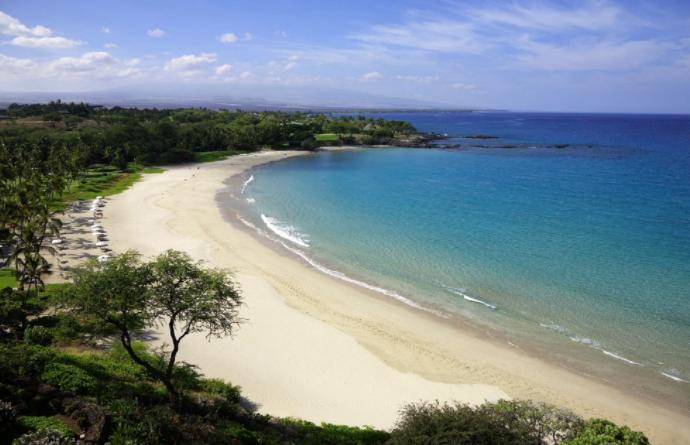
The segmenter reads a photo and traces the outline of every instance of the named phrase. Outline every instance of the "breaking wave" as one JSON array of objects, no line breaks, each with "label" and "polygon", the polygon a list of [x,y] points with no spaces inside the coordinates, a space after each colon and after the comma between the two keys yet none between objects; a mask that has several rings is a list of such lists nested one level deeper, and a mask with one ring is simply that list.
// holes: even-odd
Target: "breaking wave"
[{"label": "breaking wave", "polygon": [[261,218],[265,225],[275,234],[282,238],[300,246],[307,248],[309,247],[309,241],[306,235],[300,233],[292,226],[284,224],[275,218],[261,214]]},{"label": "breaking wave", "polygon": [[464,289],[460,289],[447,286],[443,286],[446,290],[458,296],[462,296],[464,300],[474,303],[480,304],[493,310],[497,310],[497,306],[493,304],[487,302],[470,296],[465,293]]},{"label": "breaking wave", "polygon": [[240,194],[244,194],[248,185],[253,181],[254,181],[254,176],[252,175],[243,183]]}]

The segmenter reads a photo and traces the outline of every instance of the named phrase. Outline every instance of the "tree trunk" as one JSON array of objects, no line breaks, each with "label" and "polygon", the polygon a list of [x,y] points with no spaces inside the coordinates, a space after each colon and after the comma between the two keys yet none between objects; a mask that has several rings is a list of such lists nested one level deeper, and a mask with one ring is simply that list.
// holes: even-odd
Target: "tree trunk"
[{"label": "tree trunk", "polygon": [[165,387],[168,394],[169,406],[178,413],[181,407],[180,398],[180,394],[175,387],[172,381],[172,378],[168,376],[137,355],[131,346],[131,339],[128,331],[123,331],[121,335],[121,342],[130,357],[133,361],[146,369],[150,376],[162,383]]}]

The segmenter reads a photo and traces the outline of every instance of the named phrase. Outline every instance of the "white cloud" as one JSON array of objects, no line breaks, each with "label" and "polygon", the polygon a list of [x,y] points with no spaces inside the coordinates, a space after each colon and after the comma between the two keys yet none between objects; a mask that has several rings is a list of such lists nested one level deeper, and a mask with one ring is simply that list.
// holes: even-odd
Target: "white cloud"
[{"label": "white cloud", "polygon": [[514,27],[541,30],[562,30],[566,28],[577,28],[590,30],[605,29],[610,27],[618,21],[622,14],[622,10],[606,1],[588,1],[575,8],[554,8],[541,3],[535,3],[527,5],[516,3],[501,4],[500,8],[470,11],[469,15],[479,21],[492,24],[505,25]]},{"label": "white cloud", "polygon": [[166,33],[162,29],[158,28],[153,29],[149,30],[148,29],[147,34],[148,36],[154,38],[159,38],[163,37]]},{"label": "white cloud", "polygon": [[61,72],[78,72],[91,71],[100,66],[111,65],[115,63],[117,60],[108,53],[100,51],[101,52],[88,52],[79,57],[62,57],[52,62],[50,66],[53,70]]},{"label": "white cloud", "polygon": [[251,33],[247,32],[245,32],[243,36],[243,40],[247,41],[251,41],[253,39],[253,35]]},{"label": "white cloud", "polygon": [[226,76],[232,73],[234,68],[231,64],[224,64],[215,68],[215,74],[218,76],[222,76],[220,77]]},{"label": "white cloud", "polygon": [[222,43],[233,43],[237,41],[238,39],[237,35],[231,32],[227,33],[226,33],[219,35],[218,40]]},{"label": "white cloud", "polygon": [[118,46],[117,44],[113,43],[107,43],[103,45],[105,47],[103,48],[110,49],[117,48]]},{"label": "white cloud", "polygon": [[374,72],[369,72],[362,75],[362,80],[368,81],[372,81],[381,79],[383,77],[382,74],[376,71],[372,71]]},{"label": "white cloud", "polygon": [[245,80],[253,77],[253,74],[249,71],[244,71],[240,74],[240,78]]},{"label": "white cloud", "polygon": [[110,34],[111,31],[109,27],[103,26],[101,28],[101,32],[106,34]]},{"label": "white cloud", "polygon": [[10,57],[0,53],[0,73],[15,76],[21,76],[26,73],[30,72],[36,68],[36,63],[30,59]]},{"label": "white cloud", "polygon": [[287,71],[291,70],[297,66],[297,63],[299,59],[299,56],[292,54],[294,55],[289,56],[288,58],[288,62],[284,65],[284,70]]},{"label": "white cloud", "polygon": [[444,20],[429,20],[397,25],[378,25],[371,28],[368,32],[352,34],[350,38],[370,44],[387,45],[428,51],[477,53],[487,48],[487,44],[481,41],[472,24],[460,21]]},{"label": "white cloud", "polygon": [[104,79],[130,77],[138,77],[142,71],[134,67],[131,60],[123,62],[106,52],[98,51],[96,52],[88,52],[76,57],[62,57],[46,61],[41,61],[23,58],[15,58],[0,54],[0,79],[6,78],[27,79],[37,79],[41,78],[52,79],[58,78],[63,79]]},{"label": "white cloud", "polygon": [[52,29],[39,25],[30,28],[17,19],[1,11],[0,12],[0,34],[8,35],[13,37],[10,41],[11,44],[16,46],[42,48],[53,48],[60,49],[71,48],[79,45],[83,42],[53,35]]},{"label": "white cloud", "polygon": [[515,57],[518,67],[532,69],[558,71],[621,71],[637,69],[656,59],[673,46],[667,43],[653,40],[611,41],[582,42],[558,45],[537,42],[527,38],[515,40],[515,47],[523,53]]},{"label": "white cloud", "polygon": [[38,37],[46,37],[51,35],[52,31],[46,27],[38,25],[32,28],[28,27],[15,18],[1,11],[0,12],[0,34],[14,36],[18,36],[22,35]]},{"label": "white cloud", "polygon": [[206,65],[214,63],[217,61],[217,55],[214,53],[202,53],[197,55],[191,54],[182,56],[169,60],[166,64],[164,68],[167,71],[173,71],[188,72],[195,71]]},{"label": "white cloud", "polygon": [[422,83],[430,83],[438,81],[441,78],[438,76],[426,76],[404,75],[399,75],[395,77],[399,80]]},{"label": "white cloud", "polygon": [[63,49],[72,48],[81,45],[80,41],[69,39],[62,37],[43,37],[21,36],[16,36],[10,42],[11,44],[16,46],[40,48],[50,48]]},{"label": "white cloud", "polygon": [[456,82],[451,85],[453,89],[459,89],[467,91],[471,91],[476,89],[476,86],[473,84],[469,84],[460,82]]}]

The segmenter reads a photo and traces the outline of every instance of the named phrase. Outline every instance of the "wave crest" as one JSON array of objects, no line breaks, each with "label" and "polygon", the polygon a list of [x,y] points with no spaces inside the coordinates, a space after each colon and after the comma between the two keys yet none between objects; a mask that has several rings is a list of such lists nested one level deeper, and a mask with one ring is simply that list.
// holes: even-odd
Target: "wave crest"
[{"label": "wave crest", "polygon": [[300,233],[292,226],[284,224],[275,218],[261,214],[261,218],[265,225],[275,234],[282,238],[300,246],[307,248],[309,247],[309,241],[306,235]]},{"label": "wave crest", "polygon": [[446,290],[458,296],[462,296],[464,300],[474,303],[480,304],[493,310],[497,310],[497,306],[488,302],[470,296],[465,293],[463,289],[455,288],[447,286],[443,286]]},{"label": "wave crest", "polygon": [[243,183],[240,194],[244,194],[248,185],[253,181],[254,181],[254,176],[252,175]]}]

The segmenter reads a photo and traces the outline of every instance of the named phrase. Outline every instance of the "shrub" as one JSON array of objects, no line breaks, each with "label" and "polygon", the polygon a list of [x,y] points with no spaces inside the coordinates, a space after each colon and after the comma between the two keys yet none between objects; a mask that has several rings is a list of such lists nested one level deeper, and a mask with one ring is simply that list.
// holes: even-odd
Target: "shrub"
[{"label": "shrub", "polygon": [[634,431],[626,426],[619,426],[609,421],[601,419],[589,419],[580,433],[574,438],[562,443],[565,445],[649,445],[649,441],[643,433]]},{"label": "shrub", "polygon": [[474,408],[460,404],[425,403],[409,405],[402,410],[401,417],[392,433],[390,444],[438,443],[477,444],[539,444],[545,441],[554,444],[559,444],[564,440],[573,438],[582,430],[584,423],[581,418],[571,412],[548,405],[522,401],[499,401]]},{"label": "shrub", "polygon": [[513,401],[501,400],[495,403],[485,404],[478,408],[479,412],[493,419],[496,423],[506,425],[508,429],[517,433],[523,437],[528,437],[537,444],[545,440],[550,443],[557,444],[574,437],[580,432],[584,425],[584,420],[568,410],[541,403],[534,403],[530,401]]},{"label": "shrub", "polygon": [[334,445],[351,445],[382,444],[390,437],[389,433],[367,427],[362,428],[344,425],[337,425],[326,423],[319,425],[307,421],[296,419],[283,419],[281,423],[296,429],[299,437],[297,443],[309,445],[331,444]]},{"label": "shrub", "polygon": [[502,445],[535,444],[531,436],[520,436],[518,432],[511,430],[491,417],[469,406],[457,403],[452,405],[448,404],[440,404],[438,401],[434,403],[423,403],[406,405],[401,411],[401,415],[392,433],[388,444],[394,445],[439,444],[444,443],[462,445]]},{"label": "shrub", "polygon": [[59,432],[64,436],[72,436],[73,433],[69,427],[62,421],[56,417],[38,416],[22,416],[18,418],[18,424],[25,429],[32,431],[51,430]]},{"label": "shrub", "polygon": [[97,384],[96,379],[88,374],[80,368],[76,366],[60,363],[52,363],[47,365],[42,375],[42,379],[48,383],[58,387],[63,390],[79,393],[88,393],[94,390]]},{"label": "shrub", "polygon": [[60,431],[46,429],[23,435],[13,441],[13,445],[67,445],[76,444],[74,438],[64,436]]},{"label": "shrub", "polygon": [[50,330],[43,326],[30,326],[24,330],[25,340],[30,344],[40,345],[47,346],[52,343],[53,339],[53,335]]},{"label": "shrub", "polygon": [[200,390],[212,394],[220,396],[230,403],[236,404],[241,401],[241,388],[225,382],[221,379],[205,379],[201,381]]}]

